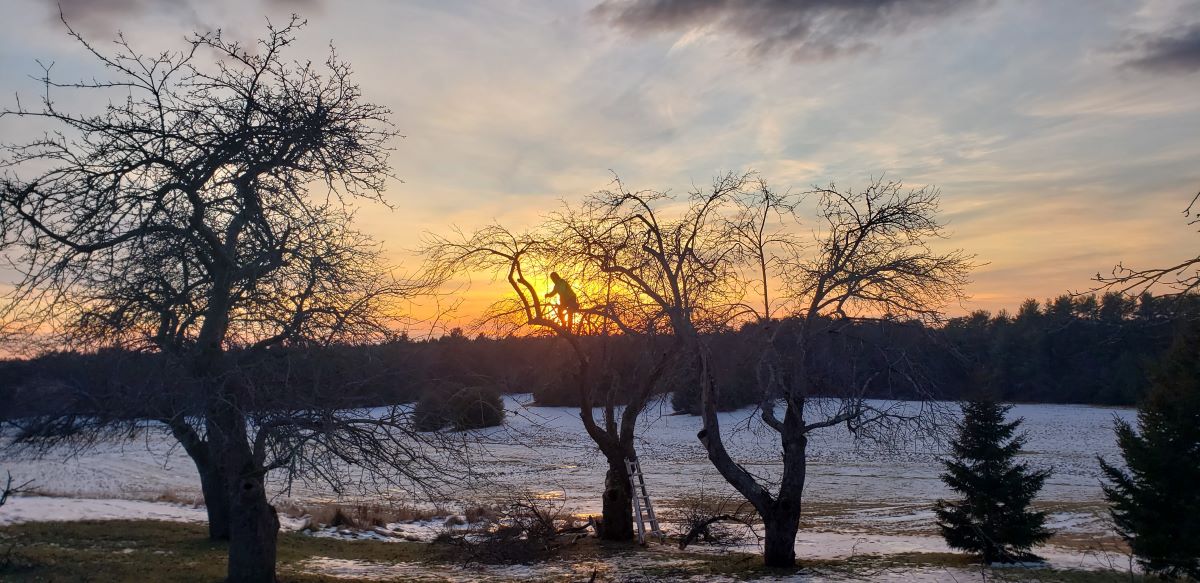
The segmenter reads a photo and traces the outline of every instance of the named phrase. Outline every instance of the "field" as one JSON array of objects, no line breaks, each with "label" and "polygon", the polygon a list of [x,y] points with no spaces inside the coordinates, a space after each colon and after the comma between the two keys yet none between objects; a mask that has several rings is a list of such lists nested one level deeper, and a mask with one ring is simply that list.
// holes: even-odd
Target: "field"
[{"label": "field", "polygon": [[[821,560],[875,570],[882,560],[896,577],[932,580],[970,580],[981,575],[950,554],[935,532],[930,503],[949,494],[939,480],[941,445],[931,441],[910,441],[891,448],[856,440],[840,427],[819,431],[811,441],[804,524],[797,543],[798,556],[810,562],[810,576]],[[493,503],[500,493],[524,492],[575,514],[598,514],[604,464],[584,433],[576,409],[529,406],[527,396],[509,397],[507,425],[477,433],[464,441],[471,449],[471,485],[440,490],[438,499],[414,499],[409,493],[366,490],[336,496],[314,484],[296,484],[287,492],[280,483],[276,504],[285,512],[285,531],[302,526],[301,512],[336,502],[408,509],[387,522],[387,535],[334,527],[299,536],[330,539],[329,544],[374,539],[381,544],[404,544],[431,539],[443,530],[446,517],[474,505]],[[2,466],[23,480],[33,480],[41,496],[16,498],[0,511],[0,525],[49,521],[152,519],[189,523],[203,521],[195,471],[187,457],[161,432],[149,429],[133,442],[106,444],[78,456],[4,460]],[[1017,405],[1012,413],[1025,419],[1027,464],[1054,469],[1038,503],[1051,511],[1051,525],[1059,533],[1041,553],[1053,569],[1126,570],[1129,562],[1106,522],[1096,457],[1117,458],[1111,427],[1113,416],[1132,419],[1133,411],[1069,405]],[[649,489],[672,531],[673,509],[694,499],[718,500],[731,492],[708,463],[695,437],[699,418],[666,414],[666,407],[648,410],[639,428],[639,449]],[[600,553],[588,559],[608,572],[644,572],[682,561],[681,573],[713,571],[715,557],[739,557],[759,549],[752,535],[735,545],[718,549],[694,546],[686,556],[659,544],[652,556]],[[422,571],[420,564],[352,555],[344,550],[298,559],[288,568],[295,573],[369,579],[412,578]],[[752,410],[725,413],[721,420],[737,459],[757,473],[770,477],[777,455],[768,435],[751,420]],[[464,569],[438,569],[445,580],[519,578],[518,568]],[[558,562],[521,567],[539,577],[570,579],[575,573]],[[824,572],[831,580],[863,574]]]}]

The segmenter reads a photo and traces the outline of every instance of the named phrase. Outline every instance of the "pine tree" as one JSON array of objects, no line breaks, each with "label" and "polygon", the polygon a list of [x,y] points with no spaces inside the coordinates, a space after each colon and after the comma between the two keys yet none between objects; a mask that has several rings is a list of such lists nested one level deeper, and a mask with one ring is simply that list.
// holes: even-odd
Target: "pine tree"
[{"label": "pine tree", "polygon": [[1052,536],[1044,526],[1046,513],[1031,510],[1029,506],[1050,473],[1046,470],[1031,471],[1026,464],[1013,462],[1025,442],[1025,436],[1015,434],[1021,419],[1005,423],[1005,416],[1011,408],[988,400],[964,404],[963,419],[958,425],[959,434],[952,444],[952,458],[945,462],[946,472],[940,477],[949,487],[963,495],[963,499],[956,501],[938,500],[935,510],[941,532],[950,547],[980,554],[986,563],[1037,559],[1027,551]]},{"label": "pine tree", "polygon": [[1200,328],[1194,327],[1179,335],[1155,372],[1152,387],[1137,412],[1138,433],[1125,420],[1115,422],[1117,439],[1127,470],[1099,460],[1107,481],[1104,489],[1118,533],[1127,541],[1139,563],[1146,571],[1172,577],[1189,577],[1200,580]]}]

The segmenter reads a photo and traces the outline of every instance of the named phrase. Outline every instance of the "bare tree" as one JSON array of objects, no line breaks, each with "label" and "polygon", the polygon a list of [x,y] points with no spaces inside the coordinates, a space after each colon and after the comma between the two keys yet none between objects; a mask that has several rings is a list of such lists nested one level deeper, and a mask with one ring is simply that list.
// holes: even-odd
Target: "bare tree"
[{"label": "bare tree", "polygon": [[[364,102],[348,65],[332,54],[325,63],[288,62],[283,54],[304,22],[294,19],[252,46],[243,46],[216,33],[194,35],[182,51],[145,56],[119,37],[114,54],[103,52],[70,31],[113,78],[64,84],[44,73],[45,92],[38,110],[19,105],[1,115],[40,121],[52,127],[42,138],[7,147],[0,193],[0,240],[21,273],[0,318],[7,333],[26,332],[25,339],[88,350],[110,347],[158,354],[165,374],[140,388],[156,395],[139,408],[112,415],[65,415],[55,421],[63,431],[25,431],[30,439],[84,438],[106,429],[124,431],[150,420],[165,423],[198,467],[209,513],[211,537],[230,539],[229,581],[273,581],[278,521],[265,493],[268,473],[278,471],[341,485],[351,464],[394,479],[428,479],[416,466],[429,444],[410,430],[404,409],[364,410],[321,395],[286,394],[252,370],[314,346],[384,339],[392,333],[398,300],[419,291],[420,285],[395,278],[383,263],[376,242],[350,228],[355,200],[379,201],[389,171],[387,142],[395,136],[384,108]],[[97,114],[59,110],[56,93],[72,89],[108,102]]]},{"label": "bare tree", "polygon": [[[576,381],[579,393],[579,414],[586,431],[607,460],[600,537],[610,540],[628,540],[633,537],[632,492],[626,459],[636,459],[635,434],[637,420],[659,387],[667,366],[678,353],[679,345],[663,335],[662,312],[654,304],[638,301],[627,288],[616,285],[616,280],[580,258],[595,225],[575,220],[568,212],[550,221],[538,231],[519,234],[494,224],[467,235],[461,233],[452,238],[432,236],[424,251],[431,280],[447,281],[459,275],[483,272],[505,278],[512,295],[494,304],[483,320],[490,325],[512,325],[508,332],[551,335],[568,344],[577,364]],[[586,344],[604,341],[616,333],[641,339],[649,361],[639,379],[621,379],[605,373],[605,362],[595,362]],[[577,283],[578,308],[551,303],[542,290],[546,272],[562,273],[561,280]],[[625,382],[634,388],[620,412],[615,396]],[[596,419],[596,406],[602,407],[601,419]]]},{"label": "bare tree", "polygon": [[[935,219],[938,197],[934,188],[904,190],[898,182],[876,182],[860,193],[842,192],[832,187],[812,191],[822,223],[811,246],[800,245],[797,239],[766,225],[778,219],[792,220],[797,200],[776,193],[752,175],[727,174],[716,179],[708,190],[694,189],[686,199],[652,191],[630,192],[617,182],[617,189],[592,198],[574,223],[582,259],[661,310],[672,331],[694,359],[701,388],[703,429],[698,435],[717,471],[754,506],[766,526],[765,563],[771,566],[792,566],[805,477],[807,434],[842,423],[861,436],[888,440],[923,429],[928,417],[924,405],[914,411],[896,403],[876,403],[865,398],[872,377],[886,373],[904,378],[918,390],[924,383],[899,354],[889,358],[885,370],[861,371],[830,382],[826,360],[845,357],[846,351],[831,350],[827,339],[853,331],[853,326],[871,322],[937,318],[943,301],[960,297],[972,259],[958,250],[940,254],[928,248],[928,241],[942,236],[942,227]],[[762,394],[761,421],[779,434],[783,467],[774,493],[765,481],[736,462],[725,447],[717,413],[719,387],[711,366],[710,333],[741,323],[757,326],[761,345],[758,379]],[[775,414],[776,403],[783,405],[782,420]],[[789,359],[781,358],[785,342],[789,345]]]},{"label": "bare tree", "polygon": [[[784,462],[776,491],[771,492],[732,459],[720,443],[720,430],[714,404],[717,388],[709,376],[703,380],[704,441],[715,467],[756,507],[765,525],[764,560],[768,566],[793,566],[795,559],[795,542],[806,475],[807,437],[811,432],[841,424],[857,437],[890,444],[915,435],[935,435],[937,415],[930,384],[903,354],[895,354],[883,343],[872,343],[854,332],[877,322],[938,322],[944,302],[961,298],[972,259],[961,251],[935,252],[928,243],[944,236],[937,218],[938,192],[934,188],[906,189],[898,182],[876,181],[860,192],[840,191],[833,186],[808,193],[816,199],[819,221],[810,254],[787,249],[787,255],[777,257],[782,290],[790,308],[785,321],[758,320],[762,343],[758,380],[763,396],[760,419],[779,434]],[[927,398],[917,405],[867,399],[869,386],[879,375],[887,375],[890,384],[907,385],[912,394]],[[843,374],[830,374],[831,359],[846,360],[854,351],[875,350],[883,364],[863,368],[843,366]],[[782,420],[774,413],[777,405],[783,408]],[[750,254],[761,262],[761,253]]]},{"label": "bare tree", "polygon": [[[1137,269],[1126,266],[1122,263],[1114,267],[1108,275],[1097,273],[1093,278],[1097,285],[1091,292],[1107,290],[1126,295],[1141,295],[1157,291],[1164,297],[1182,298],[1200,292],[1200,256],[1185,259],[1167,267]],[[1200,193],[1197,193],[1183,212],[1188,224],[1194,226],[1200,225]]]}]

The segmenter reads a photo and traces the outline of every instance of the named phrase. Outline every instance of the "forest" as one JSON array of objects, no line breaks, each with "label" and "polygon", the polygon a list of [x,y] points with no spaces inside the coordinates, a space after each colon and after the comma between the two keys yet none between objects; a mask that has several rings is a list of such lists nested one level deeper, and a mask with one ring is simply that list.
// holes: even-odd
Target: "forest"
[{"label": "forest", "polygon": [[[1200,305],[1192,296],[1161,298],[1147,293],[1134,297],[1108,292],[1100,296],[1065,294],[1043,302],[1029,298],[1014,313],[977,311],[936,326],[886,319],[853,326],[840,334],[837,357],[824,359],[826,382],[855,382],[853,370],[876,371],[886,364],[884,355],[901,353],[916,362],[938,399],[953,400],[985,396],[1011,402],[1134,406],[1149,385],[1148,368],[1161,358],[1182,325],[1198,316]],[[321,400],[322,404],[364,406],[416,402],[427,392],[450,391],[462,387],[482,387],[500,393],[532,393],[539,406],[578,406],[580,397],[571,379],[574,364],[566,342],[550,337],[470,335],[459,327],[438,338],[414,339],[404,336],[380,344],[278,349],[272,358],[256,362],[251,369],[261,407],[291,407]],[[160,356],[109,349],[94,353],[54,352],[33,359],[0,361],[0,398],[11,404],[1,414],[11,418],[57,414],[143,417],[135,408],[189,396],[184,377]],[[753,332],[747,327],[713,334],[716,374],[722,379],[721,410],[732,410],[761,402],[753,369],[754,352],[742,338]],[[636,343],[618,336],[584,339],[589,353],[604,360],[613,397],[619,404],[628,398],[629,385],[611,380],[635,377],[643,363]],[[699,394],[685,374],[675,374],[661,384],[676,412],[696,414]],[[916,398],[904,383],[883,374],[870,379],[867,395],[880,398]]]}]

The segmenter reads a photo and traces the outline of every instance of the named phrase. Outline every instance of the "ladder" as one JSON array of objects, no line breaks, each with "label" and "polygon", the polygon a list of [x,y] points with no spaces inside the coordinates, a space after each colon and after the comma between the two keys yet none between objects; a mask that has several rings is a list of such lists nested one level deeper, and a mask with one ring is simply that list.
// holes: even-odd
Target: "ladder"
[{"label": "ladder", "polygon": [[646,524],[648,520],[650,527],[650,534],[658,538],[665,543],[666,536],[660,528],[651,500],[647,492],[644,479],[639,460],[626,458],[625,462],[628,472],[633,500],[633,504],[637,528],[638,544],[646,545]]}]

